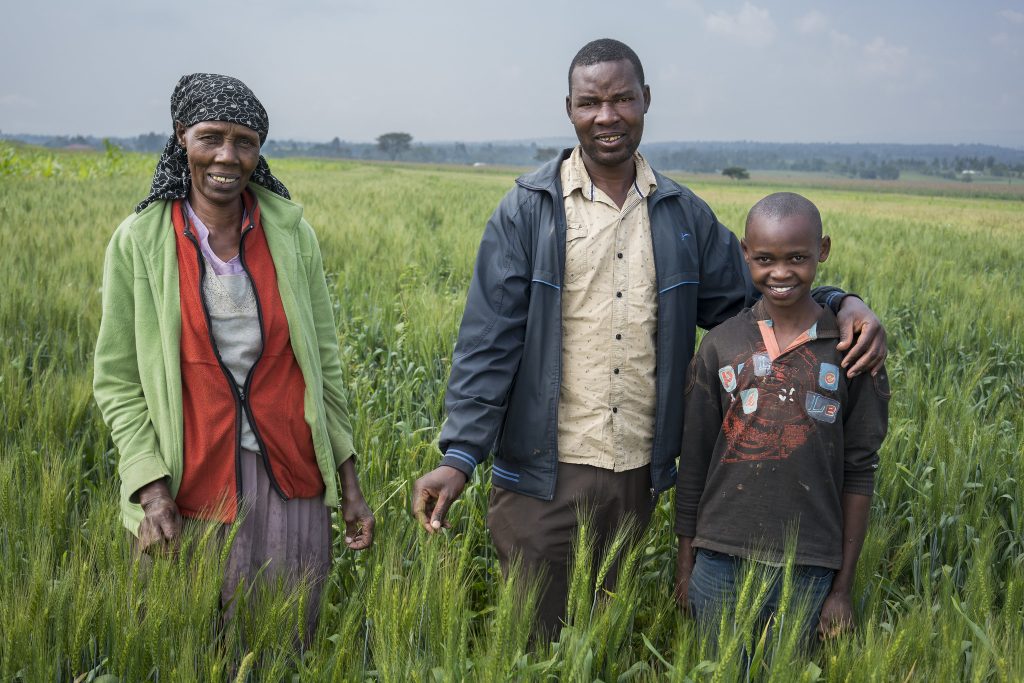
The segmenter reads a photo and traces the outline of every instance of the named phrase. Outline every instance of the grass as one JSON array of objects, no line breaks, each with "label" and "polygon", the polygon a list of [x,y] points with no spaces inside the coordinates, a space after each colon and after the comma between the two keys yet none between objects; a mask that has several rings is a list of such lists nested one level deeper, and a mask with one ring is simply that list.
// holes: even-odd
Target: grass
[{"label": "grass", "polygon": [[[206,545],[203,528],[190,533],[196,550],[143,567],[133,560],[117,515],[116,453],[91,397],[91,355],[98,324],[102,251],[114,227],[146,193],[152,158],[130,155],[114,164],[103,154],[75,154],[85,172],[7,174],[0,182],[0,518],[0,681],[300,680],[737,680],[748,651],[754,681],[956,680],[1013,681],[1024,679],[1024,503],[1021,492],[1024,479],[1024,300],[1017,285],[1024,244],[1024,205],[1018,200],[898,194],[825,187],[804,191],[821,207],[834,247],[819,280],[861,293],[888,325],[893,395],[890,436],[883,449],[871,525],[854,585],[857,631],[810,654],[800,651],[785,625],[764,639],[739,628],[750,615],[743,609],[717,633],[718,649],[673,607],[670,597],[674,558],[671,496],[662,496],[649,529],[634,543],[623,542],[619,584],[612,595],[601,589],[603,561],[592,559],[586,534],[579,539],[569,623],[555,643],[527,643],[533,595],[524,582],[503,580],[484,526],[490,475],[479,471],[451,512],[453,530],[428,539],[407,515],[412,480],[437,463],[436,442],[452,348],[482,226],[513,178],[511,173],[292,159],[273,162],[320,236],[337,316],[364,491],[379,520],[374,549],[355,555],[338,543],[318,633],[307,653],[296,653],[289,641],[301,614],[304,592],[245,596],[236,621],[222,631],[217,606],[221,555]],[[697,181],[691,184],[729,226],[739,226],[747,208],[776,185]],[[46,164],[19,149],[17,164]],[[756,597],[762,580],[751,574],[746,590]]]}]

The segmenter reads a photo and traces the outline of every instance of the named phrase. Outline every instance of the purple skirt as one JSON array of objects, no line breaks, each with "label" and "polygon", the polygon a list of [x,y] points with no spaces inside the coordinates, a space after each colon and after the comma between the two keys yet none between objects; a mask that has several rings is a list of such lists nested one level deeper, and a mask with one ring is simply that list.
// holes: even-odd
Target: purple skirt
[{"label": "purple skirt", "polygon": [[323,503],[323,497],[284,500],[274,491],[260,454],[243,449],[241,457],[241,520],[225,567],[221,595],[225,618],[230,619],[234,611],[236,590],[245,591],[254,581],[274,583],[281,577],[287,585],[294,585],[304,578],[309,582],[310,590],[305,617],[305,630],[302,640],[307,646],[311,641],[318,621],[322,589],[331,567],[331,510]]}]

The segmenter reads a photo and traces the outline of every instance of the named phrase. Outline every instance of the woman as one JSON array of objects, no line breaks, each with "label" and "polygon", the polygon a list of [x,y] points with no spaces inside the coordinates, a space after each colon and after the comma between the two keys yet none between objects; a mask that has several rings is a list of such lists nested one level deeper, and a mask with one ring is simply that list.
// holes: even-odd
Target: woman
[{"label": "woman", "polygon": [[94,394],[120,454],[122,517],[141,549],[172,546],[181,532],[182,517],[231,523],[243,513],[225,571],[221,603],[228,605],[239,583],[255,576],[310,577],[313,588],[306,639],[315,629],[321,584],[331,565],[330,508],[339,504],[338,471],[347,547],[358,551],[372,544],[374,519],[357,482],[333,313],[315,234],[259,152],[270,128],[266,111],[252,92],[237,79],[208,73],[182,76],[171,97],[173,133],[156,168],[150,194],[117,229],[106,251],[102,299],[103,311],[95,358]]}]

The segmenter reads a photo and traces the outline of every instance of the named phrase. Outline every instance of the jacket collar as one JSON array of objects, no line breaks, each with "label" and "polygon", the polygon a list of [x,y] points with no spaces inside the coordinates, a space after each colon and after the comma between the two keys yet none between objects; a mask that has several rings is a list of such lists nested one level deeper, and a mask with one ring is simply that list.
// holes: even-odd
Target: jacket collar
[{"label": "jacket collar", "polygon": [[[153,256],[169,248],[174,251],[173,232],[165,227],[172,224],[173,200],[160,200],[152,203],[136,216],[133,226],[134,240],[141,250],[148,255]],[[265,231],[291,233],[298,227],[303,211],[301,206],[254,183],[250,183],[249,188],[255,196],[258,203]]]},{"label": "jacket collar", "polygon": [[[561,155],[543,165],[533,172],[518,177],[515,183],[528,190],[547,192],[551,195],[554,201],[560,201],[562,197],[560,174],[561,165],[572,153],[574,148],[567,148],[562,151]],[[656,189],[648,196],[648,208],[652,207],[663,198],[683,194],[680,186],[651,167],[657,185]]]}]

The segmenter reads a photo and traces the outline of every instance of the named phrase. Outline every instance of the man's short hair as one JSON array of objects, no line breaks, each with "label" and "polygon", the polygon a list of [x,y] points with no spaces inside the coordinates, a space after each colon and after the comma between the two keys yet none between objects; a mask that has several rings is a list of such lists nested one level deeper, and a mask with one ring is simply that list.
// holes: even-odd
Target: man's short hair
[{"label": "man's short hair", "polygon": [[600,63],[627,60],[632,64],[641,86],[645,85],[645,80],[643,68],[638,56],[630,47],[619,41],[607,37],[589,42],[579,50],[571,63],[568,74],[569,93],[572,91],[572,74],[577,66],[589,66]]},{"label": "man's short hair", "polygon": [[822,233],[822,222],[819,210],[811,201],[799,194],[791,192],[778,192],[767,196],[758,201],[749,211],[746,219],[745,228],[748,228],[754,217],[760,217],[771,220],[776,221],[793,216],[803,216],[809,219],[817,231],[819,239]]}]

